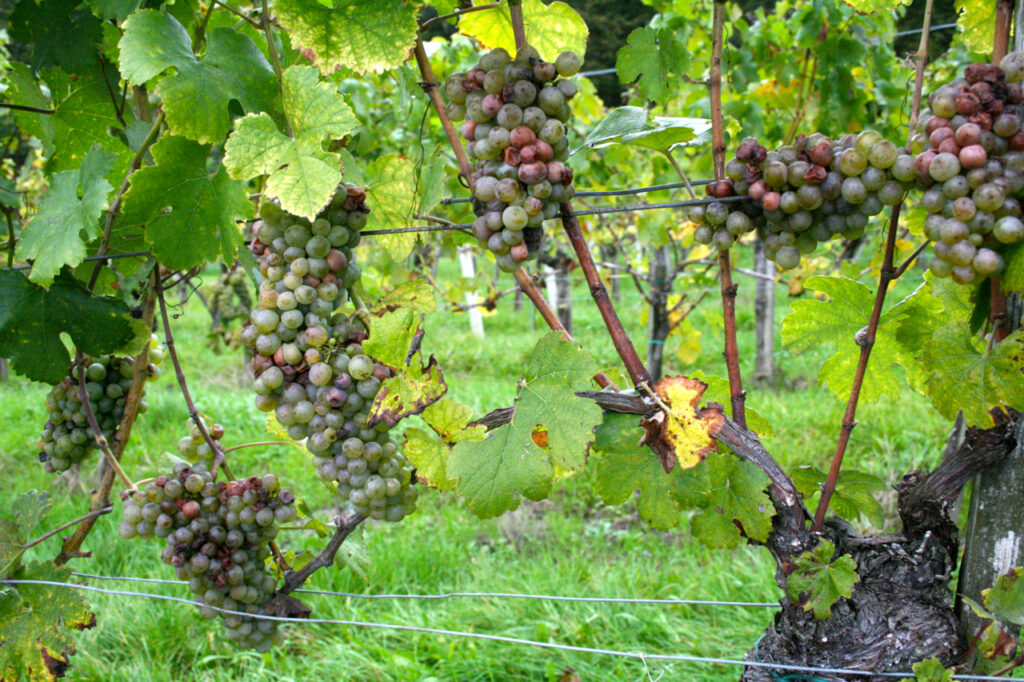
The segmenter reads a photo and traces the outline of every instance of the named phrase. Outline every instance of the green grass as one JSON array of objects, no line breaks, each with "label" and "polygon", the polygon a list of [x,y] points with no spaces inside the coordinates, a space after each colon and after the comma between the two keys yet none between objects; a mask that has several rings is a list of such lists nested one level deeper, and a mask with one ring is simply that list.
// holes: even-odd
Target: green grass
[{"label": "green grass", "polygon": [[[649,530],[628,505],[610,509],[599,501],[587,472],[557,488],[551,499],[484,522],[471,516],[453,495],[425,492],[419,512],[399,525],[368,523],[361,537],[371,561],[366,582],[350,571],[322,570],[311,580],[311,588],[365,593],[514,592],[569,595],[773,601],[779,598],[771,557],[760,547],[714,552],[691,540],[686,522],[669,534]],[[649,679],[736,680],[733,667],[638,661],[439,635],[330,625],[294,625],[287,643],[264,655],[240,651],[220,635],[219,623],[202,620],[188,606],[127,597],[87,594],[99,624],[81,635],[69,679],[78,680],[388,680],[557,680],[566,668],[574,668],[584,681]],[[771,609],[563,603],[487,598],[436,600],[368,600],[306,595],[315,617],[413,625],[627,651],[741,658],[773,616]],[[509,297],[500,303],[497,315],[485,317],[486,339],[472,337],[466,316],[443,313],[427,317],[424,351],[436,354],[444,367],[452,396],[481,412],[511,403],[521,366],[544,329],[527,307],[515,314]],[[772,422],[776,434],[766,445],[788,467],[807,463],[827,467],[844,405],[813,384],[823,353],[794,357],[780,350],[777,356],[790,384],[810,384],[802,390],[751,390],[748,402]],[[848,456],[849,465],[892,480],[912,468],[935,464],[947,426],[922,397],[906,390],[899,400],[862,406]],[[31,488],[52,490],[54,509],[40,531],[76,517],[86,505],[87,482],[71,489],[43,472],[32,446],[44,420],[43,399],[48,387],[15,378],[0,387],[0,493],[5,499]],[[208,321],[198,305],[188,305],[174,330],[197,405],[226,427],[228,445],[266,439],[262,416],[253,406],[240,353],[214,353],[203,344]],[[187,414],[167,362],[164,377],[149,386],[148,410],[138,421],[126,459],[126,469],[136,480],[157,474],[169,465],[164,454],[182,433]],[[73,561],[76,571],[173,579],[173,572],[159,561],[159,543],[117,539],[117,513],[104,517],[86,543],[94,558]],[[236,476],[276,471],[326,521],[331,498],[297,449],[280,447],[243,449],[231,455]],[[593,304],[581,300],[574,307],[575,334],[604,367],[617,368],[617,358]],[[694,315],[704,346],[697,365],[710,373],[725,373],[714,321],[718,314],[716,297],[708,297],[707,312]],[[738,307],[744,371],[752,371],[752,288],[744,283]],[[618,309],[635,339],[644,339],[638,298],[624,296]],[[323,542],[310,533],[282,533],[281,545],[290,551],[315,550]],[[186,588],[103,582],[102,587],[188,596]],[[688,371],[676,359],[674,338],[666,347],[666,374]],[[57,552],[59,537],[30,550],[30,558],[50,558]],[[780,320],[789,306],[781,289],[777,309]],[[586,287],[577,277],[573,295],[585,298]]]}]

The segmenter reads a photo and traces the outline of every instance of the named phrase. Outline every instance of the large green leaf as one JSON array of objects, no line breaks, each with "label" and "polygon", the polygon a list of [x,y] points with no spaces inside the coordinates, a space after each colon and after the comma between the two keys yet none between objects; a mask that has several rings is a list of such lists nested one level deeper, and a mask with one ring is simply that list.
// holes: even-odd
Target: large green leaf
[{"label": "large green leaf", "polygon": [[171,69],[176,72],[160,79],[156,89],[173,133],[204,143],[220,142],[232,128],[228,105],[236,99],[246,112],[277,112],[277,83],[272,67],[250,38],[228,28],[213,29],[207,37],[206,50],[201,60],[197,60],[192,51],[191,40],[185,28],[171,15],[148,9],[133,13],[123,25],[124,33],[119,43],[121,71],[130,83],[141,85]]},{"label": "large green leaf", "polygon": [[[40,139],[51,169],[55,172],[79,168],[88,152],[96,145],[119,156],[112,175],[124,175],[131,157],[131,150],[117,137],[110,134],[111,129],[121,129],[104,75],[98,68],[71,77],[59,69],[55,68],[44,71],[43,78],[49,91],[49,98],[44,96],[36,80],[25,65],[13,64],[11,86],[5,95],[9,102],[40,108],[52,108],[54,113],[48,114],[20,111],[15,113],[15,120],[23,131]],[[131,115],[125,111],[124,115],[127,119]]]},{"label": "large green leaf", "polygon": [[5,511],[0,518],[0,577],[6,574],[12,562],[22,553],[24,546],[32,539],[30,534],[37,525],[50,511],[52,504],[49,493],[32,490],[21,494],[12,501],[9,511]]},{"label": "large green leaf", "polygon": [[538,342],[523,379],[519,383],[511,422],[492,430],[485,442],[459,442],[451,453],[447,469],[447,478],[458,479],[455,490],[467,499],[470,509],[479,516],[488,518],[518,507],[521,497],[539,501],[549,493],[556,470],[575,471],[583,467],[588,447],[593,438],[593,430],[602,420],[601,410],[594,402],[576,397],[572,389],[587,382],[598,371],[594,361],[587,353],[573,343],[562,340],[560,334],[552,331]]},{"label": "large green leaf", "polygon": [[313,219],[332,197],[342,176],[339,154],[323,150],[324,143],[348,134],[358,126],[358,121],[344,99],[330,83],[320,80],[315,68],[304,66],[293,66],[285,70],[283,88],[284,112],[293,136],[282,135],[274,121],[267,113],[249,114],[240,119],[226,145],[225,166],[234,178],[248,179],[261,175],[269,175],[265,188],[265,196],[279,199],[282,208],[291,213]]},{"label": "large green leaf", "polygon": [[831,606],[841,598],[848,598],[852,596],[853,586],[858,581],[857,564],[848,553],[834,559],[835,547],[829,540],[822,540],[817,547],[798,556],[795,561],[796,569],[787,577],[786,586],[787,595],[793,603],[802,603],[805,610],[813,611],[815,618],[822,620],[827,619],[831,614]]},{"label": "large green leaf", "polygon": [[[92,627],[95,623],[95,617],[88,609],[77,591],[56,586],[36,584],[19,584],[0,591],[0,679],[15,681],[24,677],[33,682],[56,680],[58,671],[64,668],[69,658],[76,650],[75,640],[70,630]],[[45,561],[23,566],[7,577],[11,579],[68,582],[71,571],[66,567],[56,567],[53,563]]]},{"label": "large green leaf", "polygon": [[80,0],[22,0],[14,4],[14,11],[7,20],[12,39],[22,45],[31,45],[31,66],[36,69],[57,65],[70,73],[89,69],[96,62],[101,35],[100,20],[87,9],[75,9],[81,4]]},{"label": "large green leaf", "polygon": [[646,99],[662,103],[669,97],[675,94],[671,74],[684,75],[692,58],[681,39],[680,30],[669,28],[658,28],[642,27],[632,31],[627,40],[627,44],[619,50],[616,61],[619,78],[624,84],[639,79],[637,83],[641,95]]},{"label": "large green leaf", "polygon": [[983,590],[982,594],[984,606],[992,615],[996,619],[1003,622],[1020,626],[1024,626],[1024,575],[1024,569],[1016,566],[1006,574],[998,576],[993,587]]},{"label": "large green leaf", "polygon": [[54,175],[36,213],[24,228],[16,250],[19,258],[32,261],[30,280],[47,287],[66,264],[75,267],[86,257],[86,243],[100,234],[100,217],[108,205],[107,196],[112,187],[104,177],[112,169],[117,157],[95,146],[86,156],[79,170],[62,171]]},{"label": "large green leaf", "polygon": [[[552,61],[563,51],[572,51],[582,56],[585,52],[589,32],[583,19],[574,9],[564,2],[557,1],[546,4],[541,0],[523,0],[522,4],[527,42],[536,49],[543,58]],[[459,22],[459,32],[474,38],[486,49],[505,48],[511,55],[516,53],[514,36],[508,7],[503,3],[497,7],[464,15]],[[489,4],[486,0],[475,0],[474,5]]]},{"label": "large green leaf", "polygon": [[[863,513],[875,526],[881,528],[885,521],[884,509],[873,495],[889,490],[889,486],[882,480],[868,473],[844,468],[840,473],[830,504],[830,509],[839,516],[848,520],[856,520]],[[791,476],[794,484],[802,496],[808,508],[816,508],[822,486],[826,480],[826,474],[813,466],[807,465],[798,467],[793,471]]]},{"label": "large green leaf", "polygon": [[[409,159],[393,152],[377,159],[366,169],[372,180],[367,187],[367,206],[371,209],[365,229],[371,230],[408,227],[413,225],[413,216],[419,202],[416,191],[416,165]],[[384,251],[395,261],[400,261],[408,255],[417,241],[417,233],[399,233],[374,236],[374,246]]]},{"label": "large green leaf", "polygon": [[706,498],[709,486],[708,467],[703,463],[691,469],[676,466],[671,473],[666,473],[657,455],[646,446],[638,445],[643,434],[639,416],[609,412],[604,414],[604,422],[597,430],[591,453],[596,462],[597,490],[605,504],[621,504],[637,493],[636,501],[637,511],[646,522],[656,529],[665,530],[677,524],[681,520],[680,505],[687,508],[697,506]]},{"label": "large green leaf", "polygon": [[154,145],[151,151],[156,165],[141,169],[132,175],[121,219],[122,227],[145,224],[145,236],[161,263],[174,269],[186,269],[222,258],[226,262],[231,262],[243,237],[235,220],[248,218],[253,210],[243,183],[230,179],[222,167],[211,175],[207,168],[210,148],[178,136],[166,135]]},{"label": "large green leaf", "polygon": [[952,421],[961,410],[968,425],[992,425],[992,419],[988,412],[992,408],[1005,405],[1014,406],[1024,405],[1024,331],[1018,331],[990,348],[985,340],[972,334],[967,322],[960,322],[943,327],[934,334],[924,353],[926,367],[934,368],[925,385],[927,394],[941,414]]},{"label": "large green leaf", "polygon": [[996,3],[989,0],[955,0],[955,7],[958,13],[958,25],[964,45],[972,52],[983,54],[991,54],[993,47],[993,39],[995,28]]},{"label": "large green leaf", "polygon": [[312,51],[315,65],[326,75],[343,66],[359,73],[378,73],[402,64],[408,57],[416,39],[418,29],[417,18],[419,4],[403,0],[379,0],[369,3],[362,0],[335,0],[329,7],[316,0],[280,0],[274,4],[274,11],[278,20],[287,31],[294,46]]},{"label": "large green leaf", "polygon": [[[862,348],[856,341],[869,322],[874,302],[874,293],[866,286],[854,280],[841,277],[812,277],[806,281],[807,288],[827,295],[829,300],[798,300],[791,305],[792,312],[784,319],[782,326],[782,342],[787,349],[794,352],[803,352],[825,344],[833,345],[835,352],[823,363],[817,380],[839,399],[846,399],[849,395]],[[899,397],[900,383],[894,369],[894,363],[913,365],[913,360],[906,353],[894,335],[897,327],[894,323],[902,317],[902,311],[897,307],[884,316],[877,330],[873,349],[868,363],[860,397],[861,401],[872,402],[885,395],[894,398]]]},{"label": "large green leaf", "polygon": [[120,300],[92,295],[82,283],[65,271],[56,278],[49,290],[33,284],[20,272],[0,269],[0,356],[10,359],[14,370],[33,380],[56,384],[66,376],[70,359],[69,353],[60,339],[61,333],[67,333],[77,348],[90,355],[101,355],[118,351],[132,341],[137,331],[130,317],[127,305]]},{"label": "large green leaf", "polygon": [[739,529],[734,521],[739,522],[748,538],[761,542],[766,541],[771,530],[771,519],[774,513],[771,501],[766,492],[767,478],[754,464],[740,460],[731,454],[722,452],[710,456],[707,460],[709,483],[709,493],[697,506],[703,511],[691,520],[692,533],[706,545],[714,547],[734,548],[738,546],[742,537]]}]

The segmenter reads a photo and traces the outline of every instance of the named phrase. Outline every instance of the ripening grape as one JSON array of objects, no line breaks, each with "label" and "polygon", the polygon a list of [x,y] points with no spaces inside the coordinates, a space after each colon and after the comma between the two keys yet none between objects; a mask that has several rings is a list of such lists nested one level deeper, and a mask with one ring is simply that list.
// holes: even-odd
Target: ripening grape
[{"label": "ripening grape", "polygon": [[575,194],[572,171],[563,163],[569,158],[565,123],[572,114],[568,103],[578,91],[574,82],[565,79],[578,72],[582,61],[576,53],[562,52],[553,63],[542,61],[534,48],[528,48],[514,60],[505,49],[498,48],[481,56],[477,65],[466,73],[453,74],[445,83],[444,91],[449,101],[448,109],[454,120],[465,120],[461,127],[468,155],[478,161],[472,181],[475,214],[473,232],[481,246],[495,253],[498,266],[505,271],[513,271],[539,251],[543,221],[559,215],[559,203],[569,201]]},{"label": "ripening grape", "polygon": [[118,529],[121,538],[166,539],[160,559],[173,567],[178,578],[187,581],[196,599],[205,604],[200,611],[205,618],[221,617],[228,638],[261,652],[284,640],[276,622],[246,616],[265,613],[264,606],[275,593],[277,582],[268,564],[270,555],[269,542],[277,536],[279,523],[287,523],[297,516],[293,496],[273,474],[218,484],[202,462],[193,467],[179,462],[170,475],[161,475],[137,492],[123,494],[123,520]]},{"label": "ripening grape", "polygon": [[[39,458],[49,473],[66,471],[72,464],[81,462],[98,446],[83,404],[78,367],[72,367],[68,375],[50,391],[46,399],[48,419],[36,444],[39,451]],[[85,388],[90,406],[103,436],[109,442],[113,441],[120,425],[132,380],[132,357],[103,356],[95,358],[85,356]],[[147,380],[158,378],[164,350],[155,335],[150,338],[147,374]],[[146,411],[146,402],[143,396],[139,408],[140,413]]]}]

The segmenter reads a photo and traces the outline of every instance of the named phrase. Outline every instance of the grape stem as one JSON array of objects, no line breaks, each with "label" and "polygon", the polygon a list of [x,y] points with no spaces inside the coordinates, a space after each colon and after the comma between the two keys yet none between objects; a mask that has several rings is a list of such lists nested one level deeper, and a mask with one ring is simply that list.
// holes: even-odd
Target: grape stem
[{"label": "grape stem", "polygon": [[359,320],[368,333],[370,332],[371,324],[371,318],[367,307],[358,292],[353,288],[348,289],[349,297],[355,307],[352,317]]},{"label": "grape stem", "polygon": [[[820,531],[838,480],[842,462],[852,431],[856,424],[855,417],[857,404],[880,320],[882,308],[890,283],[902,275],[920,252],[921,246],[897,269],[893,267],[895,245],[902,202],[892,207],[884,255],[879,277],[879,283],[869,323],[862,333],[858,333],[856,341],[860,347],[860,354],[852,383],[850,395],[841,425],[840,433],[812,524],[812,532]],[[933,1],[927,0],[923,21],[923,29],[916,60],[915,90],[913,96],[910,131],[908,135],[908,142],[920,110],[922,95],[923,72],[927,61],[929,31]]]},{"label": "grape stem", "polygon": [[301,587],[310,576],[319,569],[333,565],[334,559],[342,543],[366,518],[363,514],[353,513],[346,516],[339,516],[336,520],[337,528],[331,539],[320,553],[308,564],[298,571],[286,571],[285,576],[285,585],[279,590],[278,594],[288,594]]},{"label": "grape stem", "polygon": [[30,542],[22,546],[21,551],[26,550],[41,543],[60,532],[75,525],[83,522],[109,513],[113,510],[113,506],[108,506],[87,513],[52,530]]},{"label": "grape stem", "polygon": [[96,444],[104,455],[108,464],[114,471],[126,489],[132,492],[138,492],[134,484],[127,476],[117,459],[110,450],[109,444],[102,432],[95,415],[86,389],[85,372],[85,356],[79,349],[76,354],[76,365],[80,398]]},{"label": "grape stem", "polygon": [[457,18],[465,14],[496,8],[501,6],[500,2],[486,4],[473,6],[459,9],[448,14],[436,16],[421,23],[420,28],[422,32],[437,24],[447,20]]},{"label": "grape stem", "polygon": [[855,418],[857,405],[864,380],[868,363],[875,340],[887,291],[890,283],[896,279],[896,271],[893,266],[893,258],[902,202],[892,207],[883,261],[881,268],[878,287],[871,315],[867,327],[858,333],[854,341],[860,346],[860,354],[851,389],[850,395],[841,425],[840,435],[833,455],[828,475],[822,489],[821,498],[815,512],[811,532],[816,532],[821,530],[828,507],[836,486],[842,462],[852,431],[856,424]]},{"label": "grape stem", "polygon": [[268,544],[276,563],[283,573],[287,573],[291,568],[283,556],[275,540],[270,540]]},{"label": "grape stem", "polygon": [[[732,281],[731,261],[729,251],[721,250],[718,257],[724,328],[724,353],[729,381],[732,417],[742,427],[746,427],[745,408],[745,397],[739,363],[735,313],[735,300],[738,288]],[[715,0],[713,7],[712,28],[712,57],[708,84],[711,112],[713,161],[715,178],[718,182],[724,178],[725,157],[726,151],[721,97],[722,83],[722,58],[725,6],[723,0]]]},{"label": "grape stem", "polygon": [[[115,443],[114,456],[119,460],[123,455],[130,437],[132,428],[137,417],[144,393],[144,387],[148,377],[149,349],[148,344],[135,358],[132,365],[132,382],[127,395],[122,418]],[[83,552],[79,549],[100,516],[91,516],[80,523],[71,537],[65,540],[55,561],[56,566],[65,565],[71,558],[89,556],[89,552]],[[108,467],[104,472],[99,485],[92,493],[90,501],[90,513],[109,506],[109,494],[112,488],[115,476],[113,468]],[[144,329],[151,329],[155,313],[156,298],[155,293],[155,283],[159,280],[155,267],[151,277],[151,285],[143,298],[141,324]]]},{"label": "grape stem", "polygon": [[510,19],[512,25],[517,54],[522,53],[528,46],[523,13],[522,8],[522,0],[508,0]]},{"label": "grape stem", "polygon": [[222,449],[210,434],[192,398],[176,351],[164,294],[164,289],[157,278],[155,284],[156,293],[159,305],[167,350],[174,367],[177,381],[191,418],[214,455],[211,471],[215,479],[219,468],[223,468],[225,474],[228,480],[234,480]]}]

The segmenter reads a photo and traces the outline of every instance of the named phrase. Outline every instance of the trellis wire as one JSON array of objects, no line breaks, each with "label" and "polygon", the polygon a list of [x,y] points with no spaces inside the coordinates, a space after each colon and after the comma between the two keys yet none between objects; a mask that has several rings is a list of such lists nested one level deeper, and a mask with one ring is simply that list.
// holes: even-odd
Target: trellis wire
[{"label": "trellis wire", "polygon": [[[770,608],[779,606],[778,602],[753,602],[706,600],[624,598],[606,597],[581,597],[554,595],[539,595],[518,593],[456,592],[429,594],[372,594],[306,589],[297,589],[296,593],[302,593],[363,599],[402,599],[437,600],[455,598],[482,598],[515,599],[564,602],[640,604],[657,605],[721,606],[751,608]],[[80,573],[74,573],[70,575],[88,579],[180,585],[188,585],[186,581],[160,579],[138,578],[130,576],[108,576]]]},{"label": "trellis wire", "polygon": [[[5,580],[0,583],[9,585],[30,584],[44,585],[89,591],[117,596],[139,597],[205,607],[220,613],[259,620],[293,623],[324,624],[406,631],[517,644],[556,650],[614,656],[644,661],[654,660],[731,665],[776,670],[848,675],[866,677],[899,678],[914,677],[914,672],[877,672],[853,669],[818,667],[723,658],[693,656],[684,654],[653,654],[560,644],[496,635],[406,625],[335,619],[282,617],[263,614],[254,614],[211,606],[200,602],[173,596],[121,590],[112,590],[77,584],[38,580]],[[965,674],[954,674],[952,679],[1000,682],[1024,682],[1024,678],[1017,677],[1013,678]]]},{"label": "trellis wire", "polygon": [[[710,179],[689,181],[689,183],[683,182],[670,183],[617,190],[582,190],[575,192],[574,196],[579,197],[622,196],[665,190],[708,185],[714,181]],[[460,203],[467,203],[471,201],[471,197],[448,197],[441,200],[441,205],[448,205]]]},{"label": "trellis wire", "polygon": [[[101,261],[103,260],[136,257],[141,257],[150,255],[151,251],[140,251],[115,254],[106,254],[98,256],[90,256],[83,258],[83,262]],[[6,270],[22,271],[31,269],[31,264],[2,268]]]},{"label": "trellis wire", "polygon": [[[593,207],[574,211],[570,214],[577,217],[615,213],[662,209],[683,208],[693,206],[705,205],[717,202],[732,202],[750,200],[749,196],[731,196],[722,198],[709,197],[704,199],[620,206]],[[361,235],[379,235],[431,231],[460,231],[472,228],[472,224],[451,224],[447,225],[418,226],[403,228],[395,228],[361,231]]]}]

